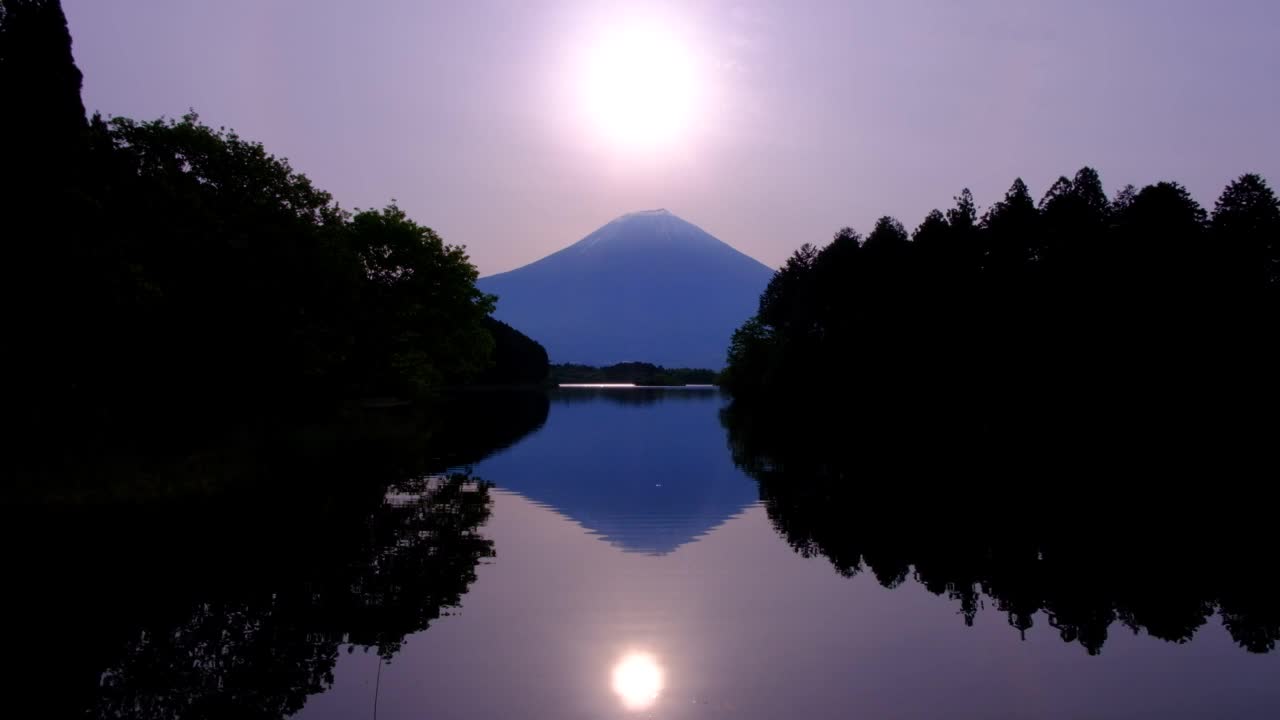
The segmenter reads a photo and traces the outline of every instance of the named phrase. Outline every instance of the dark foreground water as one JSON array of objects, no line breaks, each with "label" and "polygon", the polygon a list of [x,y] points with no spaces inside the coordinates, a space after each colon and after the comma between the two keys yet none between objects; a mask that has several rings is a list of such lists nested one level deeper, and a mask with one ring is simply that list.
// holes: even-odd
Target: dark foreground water
[{"label": "dark foreground water", "polygon": [[[41,687],[66,689],[37,702],[88,717],[517,718],[1264,718],[1280,716],[1280,604],[1265,576],[1272,554],[1251,547],[1243,560],[1221,541],[1092,527],[1081,507],[1065,530],[1026,523],[991,529],[991,511],[971,519],[957,506],[947,533],[921,530],[908,504],[867,513],[871,499],[813,486],[822,470],[761,451],[726,431],[722,397],[714,391],[564,390],[514,409],[487,408],[519,429],[466,454],[390,467],[376,500],[350,498],[310,508],[302,498],[266,512],[276,533],[181,524],[154,533],[249,535],[200,557],[121,562],[115,546],[67,548],[66,571],[91,578],[86,585],[53,572],[19,576],[8,592],[58,592],[12,618],[25,645],[6,648],[14,664],[36,663]],[[319,529],[294,515],[325,517]],[[108,522],[103,539],[128,529]],[[421,472],[434,461],[452,472]]]}]

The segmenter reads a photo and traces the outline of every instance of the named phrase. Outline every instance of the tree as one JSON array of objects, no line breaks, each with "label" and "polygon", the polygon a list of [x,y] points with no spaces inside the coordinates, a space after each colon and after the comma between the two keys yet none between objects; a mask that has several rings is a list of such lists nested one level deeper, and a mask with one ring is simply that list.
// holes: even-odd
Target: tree
[{"label": "tree", "polygon": [[[806,243],[778,273],[764,293],[756,319],[769,334],[774,378],[840,378],[847,389],[866,388],[851,380],[879,370],[877,387],[912,385],[945,393],[944,378],[985,393],[982,402],[1026,402],[1013,388],[1036,387],[1064,398],[1071,387],[1099,391],[1110,383],[1158,398],[1179,373],[1194,372],[1203,379],[1227,356],[1235,357],[1235,368],[1261,368],[1271,356],[1269,326],[1276,310],[1261,300],[1222,302],[1243,287],[1262,288],[1274,274],[1280,212],[1275,195],[1258,176],[1245,176],[1225,191],[1211,222],[1183,186],[1170,182],[1123,190],[1109,203],[1096,170],[1086,167],[1055,182],[1037,208],[1021,179],[976,222],[977,209],[971,192],[962,190],[949,212],[931,211],[910,240],[900,222],[882,217],[865,241],[846,227],[820,252]],[[1252,370],[1218,374],[1247,386]],[[1226,353],[1211,362],[1205,357],[1212,347]]]},{"label": "tree", "polygon": [[919,267],[919,281],[920,303],[937,307],[950,292],[953,278],[960,261],[956,239],[945,216],[941,211],[933,209],[911,235],[915,261]]},{"label": "tree", "polygon": [[368,390],[422,395],[448,382],[467,381],[485,368],[495,340],[482,323],[492,311],[496,299],[474,287],[478,274],[462,247],[448,245],[433,231],[412,221],[395,203],[383,209],[356,213],[345,232],[362,264],[368,281],[362,292],[359,320],[363,365],[372,383]]},{"label": "tree", "polygon": [[1073,190],[1073,186],[1072,181],[1065,176],[1060,176],[1041,199],[1039,206],[1042,212],[1048,212],[1055,207],[1060,206],[1070,201]]},{"label": "tree", "polygon": [[810,327],[815,297],[812,276],[820,250],[814,246],[805,242],[773,276],[761,296],[758,316],[763,324],[772,328],[781,335],[796,337],[805,334]]},{"label": "tree", "polygon": [[1217,200],[1212,216],[1211,225],[1215,250],[1222,264],[1223,292],[1257,291],[1265,287],[1275,287],[1280,280],[1280,201],[1263,178],[1255,174],[1246,174],[1231,183]]},{"label": "tree", "polygon": [[[877,346],[877,360],[888,359],[887,354],[901,348],[900,339],[895,337],[902,328],[907,303],[914,300],[914,275],[911,265],[909,236],[901,223],[892,217],[884,216],[879,219],[863,245],[862,252],[865,271],[861,280],[862,296],[859,304],[865,309],[860,321],[863,346]],[[843,348],[843,356],[846,360],[857,356],[857,350],[850,344]]]},{"label": "tree", "polygon": [[1120,217],[1129,209],[1137,195],[1137,188],[1132,184],[1127,184],[1117,192],[1111,203],[1112,212],[1114,217]]},{"label": "tree", "polygon": [[342,232],[346,217],[329,196],[283,160],[232,132],[206,127],[193,112],[179,120],[139,122],[120,117],[96,128],[104,147],[95,163],[94,193],[102,210],[88,254],[102,278],[82,287],[81,307],[107,309],[100,326],[88,338],[111,350],[100,354],[95,368],[103,375],[89,385],[112,388],[111,378],[127,378],[136,403],[163,402],[216,403],[268,393],[274,397],[305,397],[339,381],[338,371],[351,353],[351,311],[361,279],[357,260]]},{"label": "tree", "polygon": [[547,351],[542,345],[504,322],[488,317],[483,322],[493,340],[493,350],[488,367],[476,378],[477,382],[488,385],[514,385],[539,384],[547,379],[550,368]]},{"label": "tree", "polygon": [[7,255],[0,277],[4,290],[4,326],[8,328],[10,373],[17,380],[14,401],[20,407],[29,407],[39,393],[55,402],[76,385],[73,337],[92,324],[72,315],[82,284],[95,278],[95,268],[89,266],[85,245],[93,229],[94,205],[83,188],[86,118],[80,95],[82,76],[74,61],[65,17],[58,0],[0,0],[0,147],[0,234],[4,235]]},{"label": "tree", "polygon": [[864,244],[864,249],[870,254],[901,254],[905,249],[909,241],[909,237],[901,222],[894,218],[885,216],[877,220],[873,230],[868,236]]},{"label": "tree", "polygon": [[854,289],[848,281],[858,276],[861,258],[865,255],[862,236],[850,227],[844,227],[836,233],[831,243],[819,251],[813,261],[814,282],[821,288],[822,301],[827,304],[826,312],[846,312],[852,310],[850,290]]},{"label": "tree", "polygon": [[952,228],[959,231],[966,231],[977,226],[977,210],[972,193],[968,188],[964,188],[959,195],[954,198],[956,205],[947,211],[946,218]]},{"label": "tree", "polygon": [[1004,282],[1021,271],[1038,256],[1039,229],[1038,224],[1039,215],[1026,184],[1018,177],[1007,192],[1003,200],[993,205],[984,216],[982,224],[988,235],[988,242],[984,270]]},{"label": "tree", "polygon": [[1096,269],[1089,266],[1105,250],[1101,245],[1110,213],[1110,207],[1097,172],[1086,166],[1078,171],[1072,180],[1060,177],[1041,201],[1043,245],[1043,257],[1049,281],[1060,286],[1068,284],[1083,285],[1097,284],[1089,279],[1096,275]]},{"label": "tree", "polygon": [[57,164],[58,160],[65,161],[86,127],[85,110],[80,96],[83,76],[73,60],[71,38],[60,0],[0,0],[0,94],[8,109],[0,115],[0,142],[4,143],[6,164],[19,163],[24,165],[38,159],[41,165]]},{"label": "tree", "polygon": [[1082,209],[1081,213],[1092,221],[1099,223],[1105,221],[1110,211],[1110,205],[1103,189],[1100,176],[1096,170],[1086,166],[1077,172],[1071,184],[1071,195]]},{"label": "tree", "polygon": [[1190,300],[1191,294],[1203,293],[1204,287],[1199,281],[1203,270],[1197,256],[1202,249],[1207,216],[1203,208],[1194,200],[1183,186],[1175,182],[1161,182],[1143,188],[1128,202],[1117,202],[1121,209],[1117,217],[1120,229],[1119,267],[1124,274],[1120,281],[1126,285],[1128,291],[1151,297],[1161,293],[1165,300]]},{"label": "tree", "polygon": [[721,386],[740,396],[746,397],[757,393],[777,380],[773,377],[774,351],[774,334],[758,318],[751,318],[733,333],[727,355],[726,370],[721,373]]},{"label": "tree", "polygon": [[983,251],[979,234],[977,208],[972,193],[968,188],[964,188],[959,195],[954,198],[956,204],[946,212],[946,217],[951,233],[951,243],[955,254],[952,262],[956,276],[962,284],[969,281],[981,268]]},{"label": "tree", "polygon": [[937,247],[945,245],[947,233],[949,226],[946,218],[941,211],[934,208],[926,217],[913,233],[912,240],[916,247],[923,253],[933,253]]}]

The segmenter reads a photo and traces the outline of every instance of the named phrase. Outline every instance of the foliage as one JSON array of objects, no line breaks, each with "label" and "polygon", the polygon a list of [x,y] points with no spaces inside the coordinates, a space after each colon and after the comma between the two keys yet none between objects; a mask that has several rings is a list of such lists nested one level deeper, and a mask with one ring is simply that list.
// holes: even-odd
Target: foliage
[{"label": "foliage", "polygon": [[378,388],[389,388],[402,394],[421,395],[450,381],[472,378],[488,364],[494,341],[485,324],[495,300],[475,288],[477,273],[462,248],[445,244],[433,231],[410,220],[394,203],[383,210],[357,213],[346,227],[352,247],[362,266],[366,280],[362,285],[360,321],[356,331],[358,351],[363,360],[358,364]]},{"label": "foliage", "polygon": [[62,152],[70,148],[63,141],[79,134],[85,127],[85,112],[80,95],[83,76],[72,59],[71,38],[59,0],[0,0],[0,85],[7,100],[15,101],[0,116],[0,133],[11,143],[5,162],[25,164],[39,158],[42,166],[51,159],[60,161]]},{"label": "foliage", "polygon": [[[5,283],[15,392],[11,406],[38,435],[46,423],[65,421],[68,407],[87,426],[179,417],[213,424],[234,415],[305,411],[367,396],[422,397],[471,380],[492,366],[529,363],[494,356],[495,327],[489,319],[495,299],[476,290],[477,274],[463,248],[446,243],[395,205],[350,214],[287,162],[232,131],[205,126],[194,112],[177,120],[85,119],[66,20],[57,0],[0,0],[0,95],[15,112],[1,112],[0,227],[13,249]],[[508,332],[503,349],[516,347]]]},{"label": "foliage", "polygon": [[662,366],[639,362],[626,362],[604,367],[597,367],[574,364],[558,364],[551,367],[551,380],[553,384],[628,383],[647,386],[672,386],[717,384],[718,378],[716,371],[705,369],[679,368],[666,368]]},{"label": "foliage", "polygon": [[547,351],[541,344],[505,323],[491,317],[485,319],[485,326],[495,342],[492,357],[492,365],[477,378],[477,383],[489,385],[537,385],[546,381],[550,368]]},{"label": "foliage", "polygon": [[1211,218],[1179,183],[1163,182],[1140,189],[1125,188],[1109,203],[1096,171],[1085,167],[1072,178],[1059,178],[1037,206],[1021,179],[980,218],[971,193],[965,189],[948,212],[932,211],[909,240],[898,221],[883,217],[865,240],[846,227],[823,249],[804,243],[777,273],[761,296],[757,314],[736,333],[730,346],[724,386],[740,398],[784,396],[798,385],[819,382],[851,394],[885,382],[942,392],[959,384],[986,388],[986,397],[1024,393],[1065,394],[1080,387],[1142,389],[1155,393],[1177,381],[1188,391],[1216,392],[1260,382],[1276,349],[1277,302],[1280,297],[1280,204],[1262,177],[1246,174],[1226,189]]}]

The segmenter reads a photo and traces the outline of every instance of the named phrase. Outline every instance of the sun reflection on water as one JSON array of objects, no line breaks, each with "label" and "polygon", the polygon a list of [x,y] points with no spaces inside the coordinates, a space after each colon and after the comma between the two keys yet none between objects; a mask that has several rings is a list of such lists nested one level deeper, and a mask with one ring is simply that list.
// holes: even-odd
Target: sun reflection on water
[{"label": "sun reflection on water", "polygon": [[653,655],[645,652],[628,652],[612,668],[612,690],[618,695],[626,709],[634,711],[644,710],[654,705],[663,689],[664,681],[664,670]]}]

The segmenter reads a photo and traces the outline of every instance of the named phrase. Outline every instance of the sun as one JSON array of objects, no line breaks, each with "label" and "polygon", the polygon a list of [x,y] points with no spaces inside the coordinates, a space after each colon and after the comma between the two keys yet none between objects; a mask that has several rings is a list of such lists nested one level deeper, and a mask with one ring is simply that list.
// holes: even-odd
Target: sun
[{"label": "sun", "polygon": [[664,686],[664,671],[654,656],[645,653],[633,652],[623,657],[612,669],[612,689],[619,697],[624,707],[633,711],[646,709],[655,704]]},{"label": "sun", "polygon": [[674,25],[656,20],[633,20],[599,28],[583,61],[582,101],[589,124],[600,137],[620,148],[642,150],[656,149],[685,139],[691,128],[697,104],[697,65],[690,44]]}]

